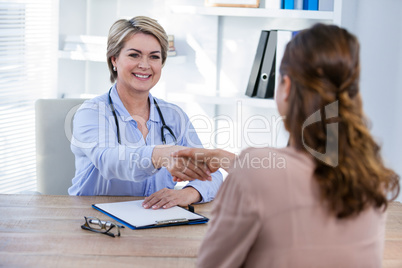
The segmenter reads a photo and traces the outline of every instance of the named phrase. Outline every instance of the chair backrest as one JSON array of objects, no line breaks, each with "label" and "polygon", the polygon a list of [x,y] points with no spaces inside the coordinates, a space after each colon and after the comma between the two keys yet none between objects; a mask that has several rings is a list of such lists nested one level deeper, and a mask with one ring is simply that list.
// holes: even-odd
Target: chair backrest
[{"label": "chair backrest", "polygon": [[35,102],[36,149],[37,183],[37,189],[41,194],[56,195],[68,195],[67,189],[72,185],[72,179],[75,173],[75,159],[70,147],[70,142],[72,134],[72,123],[74,115],[78,108],[86,99],[40,99]]}]

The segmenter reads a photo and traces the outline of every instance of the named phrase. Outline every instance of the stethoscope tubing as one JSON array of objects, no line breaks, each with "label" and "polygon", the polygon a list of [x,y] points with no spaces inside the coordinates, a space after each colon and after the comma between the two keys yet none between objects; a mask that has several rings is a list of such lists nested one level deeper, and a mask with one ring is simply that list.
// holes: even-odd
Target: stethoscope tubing
[{"label": "stethoscope tubing", "polygon": [[[176,144],[177,140],[176,137],[173,132],[171,128],[165,124],[165,121],[159,106],[155,99],[153,99],[154,101],[155,106],[162,122],[161,133],[162,144],[166,144],[166,139],[164,134],[164,130],[167,130],[173,138]],[[111,96],[111,92],[112,88],[110,88],[108,96],[109,98],[110,106],[112,113],[114,117],[115,122],[117,129],[117,135],[118,143],[121,144],[121,139],[119,127],[119,124],[116,112],[114,106]]]}]

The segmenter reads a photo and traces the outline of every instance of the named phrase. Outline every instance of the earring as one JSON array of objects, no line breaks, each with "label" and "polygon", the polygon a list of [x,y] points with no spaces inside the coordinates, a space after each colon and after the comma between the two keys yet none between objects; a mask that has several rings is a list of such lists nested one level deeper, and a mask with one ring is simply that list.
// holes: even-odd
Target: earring
[{"label": "earring", "polygon": [[116,70],[116,66],[113,66],[113,71],[115,71],[116,73],[117,68]]}]

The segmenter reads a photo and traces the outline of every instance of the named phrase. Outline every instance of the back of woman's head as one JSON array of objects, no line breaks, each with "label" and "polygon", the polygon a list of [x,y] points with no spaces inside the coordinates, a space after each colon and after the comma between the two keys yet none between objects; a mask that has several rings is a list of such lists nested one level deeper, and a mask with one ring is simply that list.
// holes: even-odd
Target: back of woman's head
[{"label": "back of woman's head", "polygon": [[362,108],[362,104],[359,88],[360,62],[359,57],[359,43],[356,37],[346,30],[334,25],[317,24],[311,28],[300,32],[288,43],[281,64],[280,73],[282,77],[287,75],[291,81],[285,125],[289,132],[294,146],[299,150],[311,153],[316,164],[315,177],[319,185],[322,198],[328,205],[330,210],[340,218],[358,214],[368,206],[382,207],[387,205],[387,193],[392,192],[395,198],[399,191],[399,177],[391,170],[385,167],[380,155],[380,148],[370,134]]},{"label": "back of woman's head", "polygon": [[140,32],[154,36],[158,41],[161,46],[162,65],[163,63],[163,66],[167,58],[168,44],[168,37],[163,27],[154,19],[144,16],[138,16],[129,20],[123,19],[117,20],[111,27],[109,31],[108,39],[107,44],[107,59],[110,75],[110,80],[113,84],[117,77],[117,72],[113,70],[113,65],[111,61],[111,57],[118,57],[122,48],[124,47],[126,41],[130,38],[135,34]]}]

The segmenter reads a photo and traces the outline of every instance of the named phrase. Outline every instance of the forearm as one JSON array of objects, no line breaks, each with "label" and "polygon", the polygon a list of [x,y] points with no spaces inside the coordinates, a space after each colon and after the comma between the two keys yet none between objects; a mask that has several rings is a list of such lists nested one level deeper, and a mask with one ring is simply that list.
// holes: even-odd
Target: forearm
[{"label": "forearm", "polygon": [[[151,163],[151,155],[153,150],[153,146],[145,146],[138,148],[125,148],[121,147],[111,148],[102,148],[96,147],[89,149],[74,148],[73,152],[79,155],[85,154],[86,158],[89,159],[96,169],[98,169],[102,177],[106,179],[113,179],[128,180],[138,182],[146,179],[157,171]],[[84,167],[83,164],[80,166]]]},{"label": "forearm", "polygon": [[213,152],[214,157],[216,157],[217,158],[219,162],[219,166],[228,172],[231,167],[233,166],[236,156],[235,154],[221,149],[214,149]]}]

